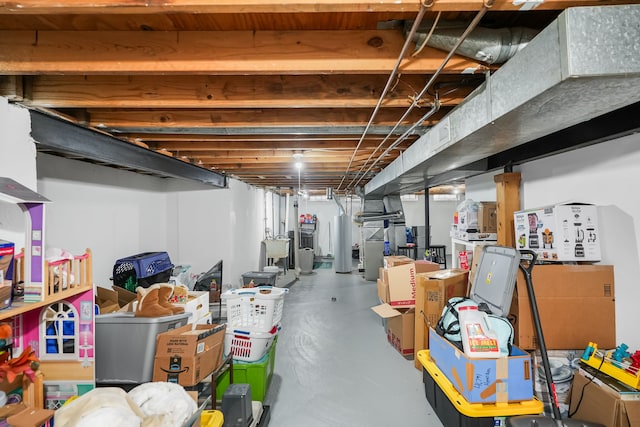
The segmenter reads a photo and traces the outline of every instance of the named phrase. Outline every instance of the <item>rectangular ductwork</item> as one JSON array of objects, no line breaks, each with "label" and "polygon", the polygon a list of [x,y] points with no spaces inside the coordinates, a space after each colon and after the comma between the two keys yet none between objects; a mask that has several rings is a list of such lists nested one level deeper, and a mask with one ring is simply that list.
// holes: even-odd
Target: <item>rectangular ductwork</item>
[{"label": "rectangular ductwork", "polygon": [[[553,22],[496,72],[458,107],[425,134],[392,163],[367,184],[364,189],[365,197],[379,197],[383,195],[423,190],[435,176],[467,177],[486,171],[488,158],[630,105],[640,102],[640,5],[585,7],[567,9]],[[548,152],[553,154],[554,147],[550,146]]]}]

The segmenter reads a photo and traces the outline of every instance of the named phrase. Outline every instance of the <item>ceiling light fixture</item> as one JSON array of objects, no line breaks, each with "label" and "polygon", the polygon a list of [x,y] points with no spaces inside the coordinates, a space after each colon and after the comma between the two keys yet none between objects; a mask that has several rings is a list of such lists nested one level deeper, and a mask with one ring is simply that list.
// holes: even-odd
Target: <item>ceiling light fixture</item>
[{"label": "ceiling light fixture", "polygon": [[303,163],[302,159],[303,157],[303,153],[299,152],[294,152],[293,155],[292,155],[295,161],[295,167],[299,170],[303,167]]}]

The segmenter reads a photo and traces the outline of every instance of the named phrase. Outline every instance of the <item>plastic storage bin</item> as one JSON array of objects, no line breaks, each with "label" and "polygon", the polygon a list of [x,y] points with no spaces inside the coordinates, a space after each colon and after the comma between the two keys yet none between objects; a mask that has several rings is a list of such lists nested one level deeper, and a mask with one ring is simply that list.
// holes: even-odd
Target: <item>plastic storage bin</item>
[{"label": "plastic storage bin", "polygon": [[274,340],[279,330],[279,326],[274,326],[270,332],[250,332],[237,329],[225,332],[224,353],[226,355],[232,354],[234,360],[252,362],[258,361],[266,354]]},{"label": "plastic storage bin", "polygon": [[425,393],[427,400],[438,416],[444,426],[451,427],[495,427],[497,419],[501,422],[507,417],[522,415],[535,415],[543,413],[543,403],[536,399],[507,403],[469,403],[456,390],[431,358],[428,350],[420,350],[417,357],[423,367],[423,380],[425,387]]},{"label": "plastic storage bin", "polygon": [[254,285],[259,286],[263,285],[270,286],[275,286],[277,278],[278,273],[274,272],[262,271],[264,272],[257,271],[245,272],[247,273],[242,274],[243,285],[247,285],[251,284],[252,279]]},{"label": "plastic storage bin", "polygon": [[117,260],[113,268],[113,279],[114,285],[122,287],[134,293],[137,286],[148,287],[155,283],[161,283],[168,282],[171,276],[174,266],[171,262],[169,256],[166,252],[146,252],[124,258]]},{"label": "plastic storage bin", "polygon": [[[255,401],[264,401],[271,380],[273,375],[275,363],[277,336],[267,353],[259,360],[255,362],[251,362],[233,361],[233,377],[234,383],[246,383],[251,385],[252,399]],[[216,396],[222,396],[229,385],[229,374],[228,370],[216,380]]]},{"label": "plastic storage bin", "polygon": [[186,325],[190,314],[188,313],[152,318],[134,317],[134,313],[109,313],[95,316],[95,361],[96,383],[113,384],[137,384],[152,381],[156,344],[156,336],[160,333]]},{"label": "plastic storage bin", "polygon": [[268,332],[281,321],[283,313],[284,299],[284,295],[288,292],[288,288],[265,287],[235,289],[225,292],[222,296],[222,300],[226,303],[227,313],[227,321],[229,329],[242,329],[251,332]]}]

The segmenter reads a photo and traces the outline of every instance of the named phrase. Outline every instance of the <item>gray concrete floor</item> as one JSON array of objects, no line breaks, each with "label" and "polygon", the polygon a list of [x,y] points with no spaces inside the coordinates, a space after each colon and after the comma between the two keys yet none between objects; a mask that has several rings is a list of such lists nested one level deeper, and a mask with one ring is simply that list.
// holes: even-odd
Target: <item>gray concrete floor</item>
[{"label": "gray concrete floor", "polygon": [[309,275],[301,275],[299,280],[290,285],[285,301],[282,327],[277,342],[275,371],[264,402],[271,407],[271,427],[385,427],[395,425],[441,427],[441,423],[425,398],[421,372],[414,367],[413,361],[404,358],[387,342],[381,319],[369,308],[378,304],[376,282],[365,281],[355,267],[351,274],[336,274],[332,268],[316,269]]}]

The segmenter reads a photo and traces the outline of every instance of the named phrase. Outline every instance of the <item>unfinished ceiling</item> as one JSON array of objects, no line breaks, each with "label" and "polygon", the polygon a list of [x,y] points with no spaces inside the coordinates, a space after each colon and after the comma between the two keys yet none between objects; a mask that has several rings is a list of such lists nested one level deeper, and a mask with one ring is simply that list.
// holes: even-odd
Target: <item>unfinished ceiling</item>
[{"label": "unfinished ceiling", "polygon": [[[432,2],[384,0],[374,2],[359,0],[202,1],[82,0],[69,1],[29,0],[18,2],[0,2],[0,95],[33,109],[39,131],[34,136],[41,151],[162,176],[182,176],[224,187],[226,175],[253,185],[286,191],[299,188],[322,193],[329,186],[339,193],[353,193],[381,172],[497,71],[518,46],[516,37],[523,41],[547,27],[566,7],[638,3],[616,0],[494,1],[487,5],[477,0],[436,0]],[[460,33],[477,25],[476,32],[490,30],[509,51],[503,60],[485,44],[479,55],[459,56],[450,52]],[[304,165],[299,174],[295,166],[296,156]],[[429,46],[420,46],[429,37]]]}]

